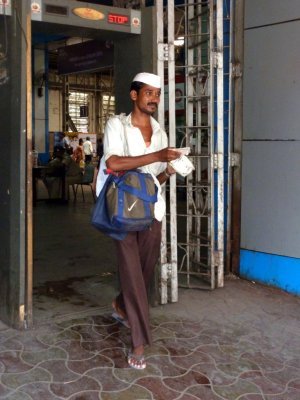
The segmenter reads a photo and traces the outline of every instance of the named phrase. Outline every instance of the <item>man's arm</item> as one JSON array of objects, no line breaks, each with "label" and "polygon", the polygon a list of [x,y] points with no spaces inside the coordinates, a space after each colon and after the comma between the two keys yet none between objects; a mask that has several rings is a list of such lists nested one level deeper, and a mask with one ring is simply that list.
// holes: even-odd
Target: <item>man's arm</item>
[{"label": "man's arm", "polygon": [[169,178],[169,177],[175,173],[177,172],[168,164],[166,169],[156,177],[158,180],[160,184],[162,184],[166,182]]},{"label": "man's arm", "polygon": [[113,155],[109,157],[106,161],[107,168],[117,172],[117,171],[128,170],[138,168],[156,162],[168,162],[176,159],[180,157],[181,153],[177,152],[174,148],[167,147],[162,150],[144,155],[131,157],[129,156],[121,156]]}]

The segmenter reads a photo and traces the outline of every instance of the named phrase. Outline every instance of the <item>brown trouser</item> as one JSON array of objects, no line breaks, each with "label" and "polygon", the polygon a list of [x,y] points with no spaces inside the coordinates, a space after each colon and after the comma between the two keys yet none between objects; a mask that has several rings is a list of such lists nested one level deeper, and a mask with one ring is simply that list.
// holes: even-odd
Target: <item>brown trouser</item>
[{"label": "brown trouser", "polygon": [[117,251],[117,257],[119,272],[121,291],[116,300],[118,306],[126,312],[131,329],[132,343],[133,348],[152,343],[149,318],[148,289],[160,251],[161,235],[161,223],[155,220],[149,229],[145,231],[128,233],[125,239],[121,241],[115,240]]}]

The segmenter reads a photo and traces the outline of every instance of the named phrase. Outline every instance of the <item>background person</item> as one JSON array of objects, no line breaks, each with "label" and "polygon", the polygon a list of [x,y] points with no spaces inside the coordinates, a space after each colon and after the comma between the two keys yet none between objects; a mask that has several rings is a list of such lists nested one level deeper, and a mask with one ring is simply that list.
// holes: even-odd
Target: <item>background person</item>
[{"label": "background person", "polygon": [[91,137],[87,136],[85,142],[83,144],[83,148],[85,156],[85,162],[88,163],[92,161],[93,149],[92,142],[91,144],[90,138]]},{"label": "background person", "polygon": [[99,138],[97,141],[97,155],[98,159],[101,159],[103,155],[103,142],[102,138]]},{"label": "background person", "polygon": [[71,147],[71,141],[68,135],[66,134],[64,134],[64,136],[62,140],[62,144],[64,149],[67,150],[69,150]]},{"label": "background person", "polygon": [[[82,172],[78,164],[72,159],[70,155],[63,147],[59,146],[55,146],[54,150],[53,159],[47,164],[47,168],[43,180],[46,187],[48,191],[49,199],[68,198],[68,189],[69,185],[73,185],[82,182]],[[62,192],[62,182],[63,178],[65,183],[65,193]]]},{"label": "background person", "polygon": [[[169,148],[167,136],[158,123],[152,116],[157,109],[161,93],[161,85],[159,76],[147,73],[140,73],[134,78],[130,88],[130,97],[133,103],[133,111],[127,117],[123,114],[110,118],[106,125],[104,137],[104,159],[106,164],[103,168],[119,171],[139,168],[144,172],[152,174],[158,189],[158,200],[155,204],[155,220],[148,230],[136,232],[129,232],[122,241],[115,240],[117,251],[117,258],[120,280],[121,291],[112,304],[115,316],[131,329],[132,348],[128,354],[128,364],[132,367],[138,369],[144,369],[146,365],[144,354],[144,347],[152,343],[149,318],[149,308],[147,295],[148,289],[160,251],[161,237],[161,222],[165,213],[165,203],[161,195],[161,186],[175,171],[166,163],[181,156],[175,149]],[[97,180],[97,195],[99,195],[103,182],[102,162],[101,164]]]},{"label": "background person", "polygon": [[85,159],[85,156],[83,148],[83,139],[81,138],[80,137],[79,142],[76,148],[73,152],[72,157],[75,162],[79,164],[80,164],[81,161]]}]

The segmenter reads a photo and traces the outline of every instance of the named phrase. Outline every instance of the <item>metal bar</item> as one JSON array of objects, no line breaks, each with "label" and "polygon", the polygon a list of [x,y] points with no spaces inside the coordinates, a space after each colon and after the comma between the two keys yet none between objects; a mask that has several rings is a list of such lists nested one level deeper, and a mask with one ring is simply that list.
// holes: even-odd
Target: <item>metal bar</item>
[{"label": "metal bar", "polygon": [[[197,246],[194,250],[194,254],[191,262],[194,266],[194,261],[201,262],[202,253],[201,242],[201,232],[203,219],[199,218],[195,220],[195,228],[191,235],[196,241]],[[195,119],[196,124],[201,125],[202,119],[202,100],[208,101],[207,100],[206,96],[203,92],[201,86],[201,82],[198,78],[199,75],[195,75],[195,89],[196,93],[201,93],[200,98],[198,102],[194,103],[193,107],[196,112]],[[203,12],[202,5],[198,5],[194,10],[195,11],[194,20],[196,16],[197,29],[197,33],[202,32],[203,24],[201,18],[202,15],[206,15],[209,10],[205,9]],[[194,179],[198,182],[201,182],[202,165],[203,165],[201,158],[196,158],[197,161],[195,167],[195,175]],[[203,205],[203,199],[201,196],[202,192],[200,190],[197,194],[195,199],[196,213],[202,213]],[[194,57],[198,60],[198,64],[201,64],[202,60],[202,48],[200,42],[199,45],[195,46]],[[195,153],[201,153],[202,149],[201,134],[197,135],[197,139],[195,143]],[[203,44],[207,42],[208,38],[207,36]],[[197,95],[196,97],[192,101],[197,100]],[[189,98],[188,101],[191,101]]]},{"label": "metal bar", "polygon": [[218,248],[218,259],[217,282],[218,287],[224,287],[224,106],[223,102],[224,96],[223,62],[223,0],[217,0],[216,19],[216,40],[218,61],[217,66],[217,143],[218,165],[217,172],[218,170],[218,180],[217,184],[218,190],[218,204],[217,208],[218,220],[217,224],[218,226],[217,242]]},{"label": "metal bar", "polygon": [[[205,277],[210,277],[210,274],[208,273],[194,272],[190,272],[191,277],[192,276],[201,277],[207,276]],[[199,264],[197,265],[207,268],[207,265],[202,263],[198,263],[195,261],[192,262]],[[186,272],[184,271],[179,271],[178,274],[183,274]]]},{"label": "metal bar", "polygon": [[210,290],[212,289],[208,286],[200,285],[201,286],[193,285],[181,285],[182,288],[193,289],[209,290]]},{"label": "metal bar", "polygon": [[[204,16],[202,15],[207,15],[209,13],[209,9],[206,9],[205,11],[198,13],[197,12],[191,20],[196,19],[198,20],[198,18]],[[203,5],[199,4],[201,5],[197,5],[197,7],[200,6],[200,7]]]},{"label": "metal bar", "polygon": [[[185,97],[186,111],[186,123],[188,127],[193,126],[193,103],[188,102],[187,98],[193,95],[193,78],[190,76],[188,68],[185,72],[186,98]],[[193,6],[193,7],[189,7],[185,10],[186,14],[186,19],[185,32],[187,33],[186,37],[185,44],[186,61],[188,66],[194,63],[193,50],[189,48],[189,42],[190,36],[188,37],[189,30],[190,26],[190,21],[194,16],[194,5],[193,0],[189,0],[189,4]],[[186,240],[188,244],[190,241],[190,234],[192,230],[193,219],[189,211],[193,207],[192,200],[192,192],[191,187],[192,181],[192,177],[188,176],[186,179],[187,184],[186,217]],[[187,246],[187,278],[187,284],[191,283],[190,282],[190,274],[189,276],[190,268],[191,248]],[[186,139],[186,145],[189,146],[190,144],[190,132],[188,128],[185,135]]]},{"label": "metal bar", "polygon": [[178,4],[177,3],[176,8],[191,7],[200,5],[207,6],[209,1],[210,0],[206,0],[206,1],[191,3],[192,2]]},{"label": "metal bar", "polygon": [[[214,114],[214,48],[214,1],[209,2],[210,12],[209,26],[210,34],[209,54],[210,66],[210,74],[208,84],[208,90],[212,95],[210,99],[210,105],[208,111],[208,119],[210,122],[211,129],[210,130],[210,140],[209,144],[210,150],[210,154],[214,154],[214,128],[215,130]],[[209,202],[210,212],[213,217],[210,219],[208,229],[208,234],[211,239],[211,251],[210,255],[211,277],[211,289],[215,289],[215,254],[214,250],[215,246],[215,212],[214,207],[215,191],[214,186],[215,188],[214,170],[213,157],[211,157],[210,162],[208,167],[209,169],[208,175],[211,183],[211,189],[210,193]]]},{"label": "metal bar", "polygon": [[199,37],[207,35],[209,36],[211,34],[208,32],[199,32],[201,33],[197,32],[199,33],[192,33],[194,34],[189,33],[185,35],[180,35],[180,37],[184,38],[188,38]]},{"label": "metal bar", "polygon": [[[234,133],[233,142],[233,151],[238,154],[242,155],[243,116],[243,81],[242,76],[244,51],[243,47],[244,39],[244,0],[235,0],[235,22],[234,57],[236,65],[239,65],[239,70],[242,72],[234,79],[234,114],[233,129]],[[240,249],[241,212],[241,167],[237,167],[233,169],[232,188],[232,219],[233,223],[232,228],[232,273],[239,273]]]},{"label": "metal bar", "polygon": [[27,147],[27,185],[26,206],[27,220],[26,228],[27,226],[26,238],[27,242],[26,279],[26,299],[25,312],[26,318],[25,322],[27,328],[31,328],[33,324],[32,303],[33,281],[33,206],[32,187],[33,189],[32,180],[32,167],[33,163],[32,158],[32,148],[33,144],[32,139],[32,70],[31,39],[31,11],[28,3],[27,5],[26,26],[26,40],[27,44],[26,49],[26,110],[27,117],[26,126],[27,131],[26,135]]},{"label": "metal bar", "polygon": [[[166,218],[164,218],[162,224],[162,239],[161,243],[160,264],[160,300],[161,304],[166,304],[168,301],[168,284],[167,253],[167,237],[166,222]],[[163,0],[156,0],[156,38],[158,50],[157,65],[157,74],[160,76],[162,84],[164,81],[164,58],[163,53],[164,39],[163,26],[164,28],[163,17]],[[161,96],[160,102],[158,108],[158,121],[162,129],[165,129],[165,115],[164,96]],[[163,187],[163,196],[165,199],[165,190]]]},{"label": "metal bar", "polygon": [[[234,62],[233,57],[232,45],[233,41],[234,23],[234,15],[233,8],[234,0],[230,0],[230,12],[231,18],[230,18],[229,41],[230,44],[229,49],[229,102],[228,125],[228,155],[230,155],[233,151],[232,143],[233,131],[232,121],[233,117],[233,106],[232,108],[233,95],[232,90],[233,92],[232,74]],[[229,161],[228,160],[228,168],[227,189],[227,209],[226,213],[227,217],[226,228],[226,253],[225,270],[228,274],[230,270],[231,252],[231,220],[232,198],[232,168],[231,170]],[[230,160],[230,156],[226,159]]]},{"label": "metal bar", "polygon": [[189,48],[190,49],[196,48],[208,42],[209,42],[209,38],[207,38],[203,40],[198,42],[193,43],[193,45],[190,45]]},{"label": "metal bar", "polygon": [[[176,121],[175,98],[175,48],[174,44],[175,34],[174,35],[175,29],[174,24],[175,20],[174,11],[174,0],[169,0],[167,9],[168,11],[168,52],[169,56],[168,65],[168,84],[169,88],[168,92],[169,96],[169,143],[171,147],[176,147]],[[173,174],[170,178],[170,223],[171,269],[171,301],[174,302],[178,301],[178,286],[177,263],[177,215],[176,217],[177,210],[176,187],[176,174]]]},{"label": "metal bar", "polygon": [[[190,64],[192,65],[182,65],[176,66],[176,69],[187,69],[192,68],[199,67],[199,66],[195,64]],[[208,72],[208,69],[204,69],[204,67],[210,67],[210,64],[201,64],[201,69],[202,67],[203,72]]]}]

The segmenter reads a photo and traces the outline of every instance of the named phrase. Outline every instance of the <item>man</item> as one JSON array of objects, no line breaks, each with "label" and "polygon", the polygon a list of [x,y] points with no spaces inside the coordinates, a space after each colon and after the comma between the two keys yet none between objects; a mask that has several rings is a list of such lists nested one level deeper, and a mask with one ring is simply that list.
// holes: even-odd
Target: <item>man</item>
[{"label": "man", "polygon": [[[149,230],[138,232],[129,232],[122,241],[115,240],[117,251],[117,258],[120,278],[121,292],[113,302],[114,316],[131,328],[132,348],[128,355],[128,364],[134,369],[144,369],[146,365],[144,354],[144,345],[151,345],[151,338],[147,292],[160,251],[161,235],[161,222],[165,213],[165,203],[161,195],[161,187],[175,171],[166,163],[180,157],[180,153],[169,147],[166,133],[161,129],[158,122],[151,116],[157,109],[161,94],[161,84],[159,76],[148,73],[139,73],[134,77],[130,89],[130,97],[133,103],[133,111],[128,116],[122,115],[113,117],[107,122],[104,135],[104,152],[105,168],[115,171],[129,170],[139,168],[144,172],[151,173],[158,187],[158,200],[155,204],[155,219]],[[97,195],[101,189],[101,166],[97,184]]]},{"label": "man", "polygon": [[93,147],[89,136],[87,136],[85,142],[83,144],[83,148],[85,156],[85,162],[88,163],[92,161]]},{"label": "man", "polygon": [[62,140],[62,143],[63,147],[66,151],[70,149],[71,147],[71,142],[70,137],[66,134],[65,134]]}]

